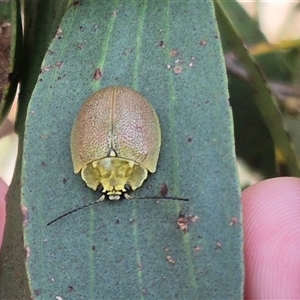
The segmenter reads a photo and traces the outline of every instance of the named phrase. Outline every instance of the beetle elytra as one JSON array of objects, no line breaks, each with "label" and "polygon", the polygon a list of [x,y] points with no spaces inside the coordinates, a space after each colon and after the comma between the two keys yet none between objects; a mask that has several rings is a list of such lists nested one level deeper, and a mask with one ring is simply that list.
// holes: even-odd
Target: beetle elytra
[{"label": "beetle elytra", "polygon": [[71,135],[71,151],[73,164],[75,173],[81,172],[81,177],[91,189],[96,190],[101,187],[102,195],[99,200],[103,201],[106,197],[110,200],[119,200],[122,196],[129,198],[128,191],[138,189],[148,176],[148,172],[155,173],[161,144],[161,132],[158,118],[153,108],[147,100],[137,92],[130,88],[118,86],[111,86],[100,90],[90,96],[82,106],[74,123]]}]

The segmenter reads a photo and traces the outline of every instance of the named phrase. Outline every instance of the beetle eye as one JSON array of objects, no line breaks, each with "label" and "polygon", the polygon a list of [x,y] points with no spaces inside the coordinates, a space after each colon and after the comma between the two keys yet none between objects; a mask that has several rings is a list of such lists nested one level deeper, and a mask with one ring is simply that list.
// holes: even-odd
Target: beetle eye
[{"label": "beetle eye", "polygon": [[129,184],[125,184],[124,189],[125,187],[126,192],[128,192],[132,191],[131,186]]},{"label": "beetle eye", "polygon": [[103,190],[103,185],[101,183],[98,187],[98,189],[101,193]]}]

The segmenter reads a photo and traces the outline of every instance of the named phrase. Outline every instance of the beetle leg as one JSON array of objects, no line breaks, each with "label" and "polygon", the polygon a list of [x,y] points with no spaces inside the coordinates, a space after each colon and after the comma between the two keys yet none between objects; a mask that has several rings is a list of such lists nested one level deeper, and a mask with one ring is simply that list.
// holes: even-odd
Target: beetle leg
[{"label": "beetle leg", "polygon": [[125,193],[124,192],[124,197],[129,200],[129,199],[133,199],[132,198],[129,194]]},{"label": "beetle leg", "polygon": [[100,195],[102,196],[95,202],[99,202],[104,201],[105,197],[105,194]]}]

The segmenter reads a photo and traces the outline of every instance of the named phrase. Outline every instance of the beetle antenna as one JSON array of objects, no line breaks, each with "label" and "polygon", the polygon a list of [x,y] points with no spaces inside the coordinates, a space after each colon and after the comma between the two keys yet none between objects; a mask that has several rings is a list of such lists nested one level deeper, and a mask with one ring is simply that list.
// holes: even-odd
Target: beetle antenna
[{"label": "beetle antenna", "polygon": [[61,215],[53,220],[47,223],[47,227],[48,226],[54,223],[64,217],[78,211],[82,209],[93,205],[103,200],[101,199],[103,198],[100,198],[93,202],[82,206],[74,209]]},{"label": "beetle antenna", "polygon": [[[103,199],[102,197],[93,202],[82,206],[74,209],[61,215],[58,217],[47,223],[47,226],[49,226],[59,220],[82,209],[86,208],[95,204],[104,200]],[[143,197],[133,198],[129,197],[126,199],[131,200],[135,200],[139,199],[144,200],[175,200],[184,201],[188,201],[190,200],[186,198],[168,197],[170,196],[164,197],[155,196],[153,197]]]},{"label": "beetle antenna", "polygon": [[189,199],[187,198],[183,198],[167,196],[162,197],[160,196],[154,196],[152,197],[141,197],[133,198],[129,198],[129,200],[141,199],[142,200],[154,200],[152,199],[157,200],[172,200],[185,201],[189,201]]}]

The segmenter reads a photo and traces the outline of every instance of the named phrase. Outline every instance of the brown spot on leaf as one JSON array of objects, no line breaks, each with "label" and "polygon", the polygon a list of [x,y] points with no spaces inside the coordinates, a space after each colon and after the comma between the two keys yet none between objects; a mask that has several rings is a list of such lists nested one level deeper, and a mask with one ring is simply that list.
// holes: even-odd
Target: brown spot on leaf
[{"label": "brown spot on leaf", "polygon": [[182,215],[182,216],[179,217],[177,221],[177,224],[180,230],[184,232],[187,232],[188,228],[188,221],[186,217]]},{"label": "brown spot on leaf", "polygon": [[175,57],[176,57],[180,54],[179,53],[177,50],[174,50],[170,51],[170,56]]},{"label": "brown spot on leaf", "polygon": [[180,74],[181,73],[183,69],[182,66],[175,66],[173,70],[175,74]]},{"label": "brown spot on leaf", "polygon": [[26,226],[28,222],[28,211],[27,207],[23,204],[21,204],[21,209],[23,217],[23,226]]},{"label": "brown spot on leaf", "polygon": [[201,251],[201,247],[198,245],[194,247],[193,246],[193,251],[196,252],[200,252]]},{"label": "brown spot on leaf", "polygon": [[229,225],[231,226],[235,226],[241,223],[239,222],[238,218],[233,216],[231,219],[231,221]]},{"label": "brown spot on leaf", "polygon": [[70,292],[74,292],[74,288],[72,286],[68,286],[68,291]]},{"label": "brown spot on leaf", "polygon": [[80,50],[83,48],[84,48],[84,44],[82,43],[78,43],[77,46]]},{"label": "brown spot on leaf", "polygon": [[100,80],[103,74],[102,71],[98,68],[97,68],[94,73],[93,76],[94,79],[96,80]]},{"label": "brown spot on leaf", "polygon": [[194,215],[186,215],[182,213],[179,213],[179,215],[177,221],[178,228],[185,233],[188,231],[189,226],[191,223],[195,223],[199,218],[198,216]]},{"label": "brown spot on leaf", "polygon": [[192,134],[191,136],[190,134],[187,138],[187,142],[189,143],[192,142],[193,138]]},{"label": "brown spot on leaf", "polygon": [[61,27],[58,27],[57,32],[56,30],[55,38],[60,39],[63,37],[63,31]]},{"label": "brown spot on leaf", "polygon": [[176,263],[176,261],[172,258],[173,257],[169,255],[167,256],[166,257],[167,261],[172,264],[175,265]]},{"label": "brown spot on leaf", "polygon": [[163,183],[161,186],[160,194],[162,197],[166,197],[168,194],[168,188],[167,184]]},{"label": "brown spot on leaf", "polygon": [[26,261],[30,256],[30,247],[26,246],[25,248],[26,254]]},{"label": "brown spot on leaf", "polygon": [[59,61],[55,63],[55,66],[59,68],[62,66],[63,62],[61,61]]},{"label": "brown spot on leaf", "polygon": [[217,250],[221,248],[222,246],[223,245],[219,242],[217,242],[215,246],[215,250],[216,248]]},{"label": "brown spot on leaf", "polygon": [[160,40],[159,42],[159,46],[164,48],[165,46],[165,44],[163,40]]},{"label": "brown spot on leaf", "polygon": [[41,73],[43,73],[48,72],[51,68],[51,66],[45,66],[41,69]]},{"label": "brown spot on leaf", "polygon": [[199,42],[200,46],[205,46],[207,44],[207,40],[203,39]]},{"label": "brown spot on leaf", "polygon": [[142,289],[142,294],[145,295],[148,293],[147,289],[145,288]]}]

